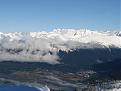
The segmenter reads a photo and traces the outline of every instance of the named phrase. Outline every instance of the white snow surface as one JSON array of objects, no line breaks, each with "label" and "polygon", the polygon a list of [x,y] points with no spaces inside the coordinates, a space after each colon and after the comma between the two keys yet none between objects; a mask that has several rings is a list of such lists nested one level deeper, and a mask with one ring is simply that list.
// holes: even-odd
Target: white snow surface
[{"label": "white snow surface", "polygon": [[[67,51],[73,51],[74,49],[85,48],[107,48],[114,47],[121,48],[121,35],[120,37],[121,32],[113,31],[114,32],[106,31],[107,32],[99,31],[93,31],[85,29],[76,30],[72,29],[54,29],[53,31],[49,32],[41,31],[43,32],[18,32],[6,33],[0,32],[0,61],[12,60],[16,61],[29,62],[46,62],[54,64],[59,63],[59,58],[57,54],[57,52],[60,50]],[[14,51],[16,50],[20,50],[18,49],[23,49],[19,52]],[[10,51],[5,51],[8,50]]]}]

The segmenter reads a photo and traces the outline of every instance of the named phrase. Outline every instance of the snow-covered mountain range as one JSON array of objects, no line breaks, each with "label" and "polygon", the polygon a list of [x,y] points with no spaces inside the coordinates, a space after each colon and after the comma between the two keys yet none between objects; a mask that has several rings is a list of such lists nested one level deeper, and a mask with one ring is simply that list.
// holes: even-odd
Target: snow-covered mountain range
[{"label": "snow-covered mountain range", "polygon": [[59,50],[66,51],[66,52],[71,51],[82,48],[84,49],[91,48],[110,48],[112,47],[117,48],[121,48],[121,32],[113,31],[114,32],[106,31],[107,32],[99,31],[94,31],[82,29],[78,30],[70,29],[54,29],[53,31],[49,32],[26,32],[18,32],[6,33],[0,32],[0,59],[1,61],[6,60],[26,61],[29,62],[33,61],[36,62],[45,62],[54,63],[58,63],[59,58],[57,54]]}]

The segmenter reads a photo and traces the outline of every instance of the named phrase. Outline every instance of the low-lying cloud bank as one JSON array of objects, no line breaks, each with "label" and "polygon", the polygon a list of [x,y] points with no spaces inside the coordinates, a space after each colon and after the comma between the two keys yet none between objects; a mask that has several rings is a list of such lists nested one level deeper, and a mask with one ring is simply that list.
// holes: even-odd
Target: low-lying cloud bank
[{"label": "low-lying cloud bank", "polygon": [[5,33],[0,32],[0,61],[4,61],[9,60],[25,62],[47,62],[53,64],[59,63],[60,58],[59,57],[57,54],[59,50],[66,51],[66,52],[71,51],[75,50],[73,49],[84,48],[102,48],[116,47],[121,48],[121,37],[118,35],[121,35],[117,32],[101,32],[86,30],[82,30],[64,29],[55,29],[54,31],[50,32],[33,32],[25,33],[21,32]]}]

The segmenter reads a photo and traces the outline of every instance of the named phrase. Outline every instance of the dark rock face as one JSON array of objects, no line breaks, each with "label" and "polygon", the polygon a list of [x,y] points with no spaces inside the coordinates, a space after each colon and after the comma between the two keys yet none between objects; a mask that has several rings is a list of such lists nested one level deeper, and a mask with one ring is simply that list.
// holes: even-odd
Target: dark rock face
[{"label": "dark rock face", "polygon": [[68,53],[61,51],[59,51],[59,55],[61,59],[61,62],[63,62],[63,64],[69,66],[70,64],[71,69],[69,68],[71,71],[77,71],[81,69],[93,69],[94,65],[96,64],[107,63],[112,61],[116,62],[115,60],[117,59],[121,59],[121,49],[115,48],[109,48],[111,49],[105,48],[100,49],[102,48],[98,49],[100,48],[96,49],[82,49],[76,50],[72,52],[68,52]]}]

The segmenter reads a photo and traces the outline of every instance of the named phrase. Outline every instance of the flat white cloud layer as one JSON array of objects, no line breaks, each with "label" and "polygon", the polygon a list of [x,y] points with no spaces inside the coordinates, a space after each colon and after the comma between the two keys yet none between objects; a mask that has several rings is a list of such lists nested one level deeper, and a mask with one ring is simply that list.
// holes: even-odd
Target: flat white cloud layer
[{"label": "flat white cloud layer", "polygon": [[53,64],[59,63],[58,59],[59,60],[60,59],[57,54],[59,50],[62,50],[67,52],[69,51],[73,51],[74,49],[83,48],[109,48],[110,46],[115,47],[121,48],[121,33],[119,32],[102,32],[86,30],[80,29],[81,30],[67,29],[56,29],[51,32],[30,32],[26,33],[22,32],[4,33],[0,32],[0,61],[4,61],[8,60],[26,62],[47,62]]}]

